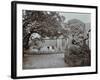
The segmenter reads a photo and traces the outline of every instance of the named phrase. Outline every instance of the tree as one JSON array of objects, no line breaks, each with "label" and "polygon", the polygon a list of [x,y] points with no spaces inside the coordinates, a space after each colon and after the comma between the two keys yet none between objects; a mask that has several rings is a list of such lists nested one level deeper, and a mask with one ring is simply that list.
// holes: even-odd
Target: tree
[{"label": "tree", "polygon": [[[69,66],[90,66],[91,64],[91,50],[90,50],[88,45],[86,44],[86,40],[90,39],[89,38],[89,32],[92,30],[89,30],[87,34],[85,31],[85,24],[83,23],[79,20],[73,19],[74,20],[70,20],[68,24],[68,26],[70,29],[70,35],[71,33],[69,43],[69,47],[66,48],[65,51],[66,49],[65,56],[65,61],[68,65]],[[85,33],[87,36],[84,36],[84,31]]]},{"label": "tree", "polygon": [[[29,47],[28,44],[29,38],[32,33],[37,33],[41,35],[41,37],[49,37],[54,38],[52,37],[57,36],[61,35],[62,32],[62,22],[64,21],[64,17],[59,15],[59,13],[58,12],[54,12],[40,11],[35,11],[27,10],[23,10],[23,44],[24,42],[23,46],[24,48],[28,48]],[[61,33],[59,33],[60,31]]]}]

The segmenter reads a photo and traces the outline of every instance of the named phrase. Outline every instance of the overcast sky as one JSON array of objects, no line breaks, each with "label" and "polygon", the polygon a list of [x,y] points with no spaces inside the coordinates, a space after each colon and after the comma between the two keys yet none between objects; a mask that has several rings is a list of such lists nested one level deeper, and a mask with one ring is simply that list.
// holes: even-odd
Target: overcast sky
[{"label": "overcast sky", "polygon": [[66,22],[71,19],[78,19],[85,23],[90,23],[91,21],[91,14],[87,13],[71,13],[68,12],[64,13],[59,13],[62,15],[66,18],[65,20]]}]

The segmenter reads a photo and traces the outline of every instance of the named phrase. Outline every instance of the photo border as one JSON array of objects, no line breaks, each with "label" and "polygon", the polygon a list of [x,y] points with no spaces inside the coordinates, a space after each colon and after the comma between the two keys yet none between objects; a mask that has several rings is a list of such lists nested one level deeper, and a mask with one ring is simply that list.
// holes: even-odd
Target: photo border
[{"label": "photo border", "polygon": [[[98,72],[98,53],[97,55],[98,51],[98,44],[97,46],[98,42],[98,39],[97,41],[98,37],[98,7],[96,6],[80,5],[67,4],[63,4],[51,3],[45,3],[35,2],[31,2],[17,1],[12,1],[11,4],[11,78],[15,79],[26,78],[31,78],[44,77],[48,77],[61,76],[76,75],[81,75],[85,74],[83,75],[88,74],[97,74]],[[93,72],[89,72],[77,73],[61,74],[57,74],[45,75],[41,75],[33,76],[35,75],[31,76],[19,76],[21,77],[17,76],[17,4],[27,4],[42,5],[53,6],[68,7],[72,7],[87,8],[94,8],[96,11],[96,32],[95,30],[96,34],[96,69],[95,70],[97,71]]]}]

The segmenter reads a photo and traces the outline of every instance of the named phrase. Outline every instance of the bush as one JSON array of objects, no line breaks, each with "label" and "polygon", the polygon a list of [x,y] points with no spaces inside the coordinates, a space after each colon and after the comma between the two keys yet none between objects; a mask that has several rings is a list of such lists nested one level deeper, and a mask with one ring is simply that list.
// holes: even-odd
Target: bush
[{"label": "bush", "polygon": [[81,47],[74,45],[72,45],[65,54],[65,61],[68,65],[69,66],[90,66],[91,65],[91,61],[90,50],[88,46],[86,45],[81,46]]}]

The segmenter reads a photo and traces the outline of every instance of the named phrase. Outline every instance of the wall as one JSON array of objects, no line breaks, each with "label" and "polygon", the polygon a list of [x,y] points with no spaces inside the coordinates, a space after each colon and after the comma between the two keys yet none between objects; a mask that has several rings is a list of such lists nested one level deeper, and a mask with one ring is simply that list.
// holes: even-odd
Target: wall
[{"label": "wall", "polygon": [[[0,80],[11,80],[10,76],[11,60],[11,47],[10,49],[11,45],[11,16],[10,11],[11,7],[10,2],[11,4],[11,0],[0,0]],[[71,76],[55,77],[42,78],[28,79],[24,79],[27,80],[42,80],[40,79],[45,80],[100,80],[100,69],[99,70],[99,74],[83,75]],[[90,5],[98,5],[99,7],[100,10],[100,7],[100,0],[30,0],[36,2],[36,1],[38,2],[42,2],[57,3],[71,4],[75,4]],[[100,34],[100,27],[98,29],[98,34]],[[98,17],[99,19],[98,20],[100,21],[100,15],[99,16]],[[100,37],[99,36],[98,41],[100,41]],[[100,42],[98,42],[99,46],[100,47]],[[98,58],[99,56],[100,57],[100,56],[100,54],[98,54]],[[99,51],[98,53],[99,53],[100,52],[100,48]],[[100,11],[99,12],[99,15],[100,14]],[[100,60],[99,57],[99,61],[100,61]],[[25,1],[27,0],[23,0]],[[100,24],[98,25],[100,26]],[[100,63],[99,66],[100,67]]]}]

